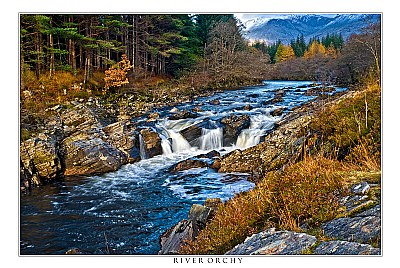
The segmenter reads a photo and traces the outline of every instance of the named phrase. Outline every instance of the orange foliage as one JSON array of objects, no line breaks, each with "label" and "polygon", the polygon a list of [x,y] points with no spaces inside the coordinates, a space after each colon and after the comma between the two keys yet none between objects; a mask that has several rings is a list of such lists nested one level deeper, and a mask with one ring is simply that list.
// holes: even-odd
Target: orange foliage
[{"label": "orange foliage", "polygon": [[126,77],[128,70],[129,70],[133,67],[132,66],[128,58],[124,53],[120,62],[106,70],[104,79],[105,83],[105,89],[107,90],[112,87],[121,87],[121,86],[129,83],[128,78]]}]

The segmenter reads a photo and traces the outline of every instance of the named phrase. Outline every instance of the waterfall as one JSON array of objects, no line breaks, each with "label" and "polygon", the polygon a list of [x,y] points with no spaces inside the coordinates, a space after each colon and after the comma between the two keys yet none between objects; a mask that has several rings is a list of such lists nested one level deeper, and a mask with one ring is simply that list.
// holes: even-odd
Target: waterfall
[{"label": "waterfall", "polygon": [[236,147],[244,149],[258,144],[260,141],[261,136],[263,135],[265,131],[262,129],[246,129],[242,131],[238,137],[236,143]]},{"label": "waterfall", "polygon": [[146,147],[145,143],[141,134],[139,134],[139,143],[140,155],[141,159],[146,159],[148,158],[146,153],[145,148]]},{"label": "waterfall", "polygon": [[169,136],[172,140],[172,151],[175,152],[179,152],[188,150],[192,147],[191,146],[187,140],[179,133],[174,131],[175,130],[167,130]]},{"label": "waterfall", "polygon": [[202,128],[202,135],[200,138],[200,149],[204,150],[221,148],[223,145],[223,128],[209,129]]},{"label": "waterfall", "polygon": [[172,150],[170,141],[167,139],[162,139],[161,143],[162,149],[164,155],[168,155],[173,153]]}]

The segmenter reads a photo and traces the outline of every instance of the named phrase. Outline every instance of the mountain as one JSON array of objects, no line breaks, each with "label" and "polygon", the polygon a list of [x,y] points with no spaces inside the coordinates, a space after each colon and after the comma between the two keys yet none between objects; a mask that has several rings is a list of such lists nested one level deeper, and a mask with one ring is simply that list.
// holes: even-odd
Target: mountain
[{"label": "mountain", "polygon": [[245,22],[244,24],[246,28],[244,34],[247,39],[254,40],[263,40],[270,43],[280,40],[284,43],[288,43],[293,39],[302,34],[303,34],[306,40],[315,37],[322,37],[333,33],[342,34],[343,38],[346,39],[352,34],[361,32],[362,29],[372,23],[378,22],[381,18],[380,14],[340,14],[333,17],[315,14],[299,14],[297,15],[288,15],[277,18],[256,18]]}]

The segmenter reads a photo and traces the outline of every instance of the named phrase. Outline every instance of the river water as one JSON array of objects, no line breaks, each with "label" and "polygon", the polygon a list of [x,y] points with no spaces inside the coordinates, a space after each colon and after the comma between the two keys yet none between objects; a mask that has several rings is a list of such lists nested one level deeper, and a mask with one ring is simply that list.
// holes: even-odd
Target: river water
[{"label": "river water", "polygon": [[[305,96],[305,91],[312,86],[312,81],[265,81],[262,85],[220,92],[208,97],[201,97],[189,103],[184,103],[175,108],[191,110],[195,107],[202,107],[196,118],[169,120],[168,118],[174,111],[172,107],[158,110],[160,117],[155,123],[146,123],[146,117],[138,118],[137,122],[158,132],[162,139],[163,154],[149,159],[142,153],[143,160],[136,163],[123,166],[120,170],[98,176],[82,177],[68,177],[60,181],[34,189],[30,194],[20,196],[20,253],[24,255],[49,254],[64,254],[68,249],[76,247],[86,254],[157,254],[159,247],[159,235],[182,219],[186,218],[192,203],[202,204],[207,197],[218,197],[225,201],[232,197],[237,193],[251,189],[255,184],[246,180],[248,174],[222,174],[208,168],[198,168],[175,173],[168,172],[168,168],[180,161],[214,149],[223,154],[238,148],[243,149],[257,144],[274,125],[288,110],[311,100],[316,96]],[[249,114],[251,121],[250,127],[242,131],[234,143],[224,144],[222,126],[218,123],[224,116]],[[190,144],[179,132],[192,125],[202,125],[201,136],[195,144]],[[268,103],[279,89],[285,89],[284,101],[273,104]],[[287,108],[281,116],[271,116],[270,112],[280,107]],[[244,109],[249,103],[253,109]],[[345,89],[336,87],[337,92]]]}]

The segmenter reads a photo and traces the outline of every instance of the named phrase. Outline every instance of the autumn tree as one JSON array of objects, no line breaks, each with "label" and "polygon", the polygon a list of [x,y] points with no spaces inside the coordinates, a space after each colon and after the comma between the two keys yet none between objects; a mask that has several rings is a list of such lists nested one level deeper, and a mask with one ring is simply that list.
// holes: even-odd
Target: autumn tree
[{"label": "autumn tree", "polygon": [[120,61],[116,64],[105,71],[105,75],[104,79],[105,83],[105,90],[109,90],[111,88],[115,88],[120,87],[129,83],[127,76],[127,72],[132,68],[130,61],[125,54],[123,54]]},{"label": "autumn tree", "polygon": [[305,50],[304,57],[307,58],[311,58],[317,56],[325,55],[326,51],[326,49],[318,40],[314,40],[314,42],[313,40],[306,51]]},{"label": "autumn tree", "polygon": [[292,47],[288,45],[283,45],[281,42],[278,47],[275,56],[275,62],[281,62],[286,61],[295,57],[295,54]]}]

